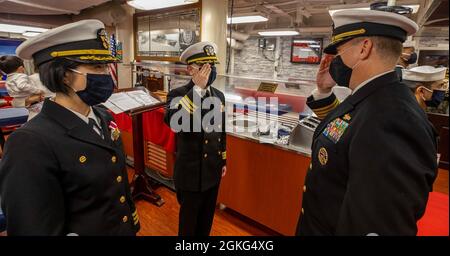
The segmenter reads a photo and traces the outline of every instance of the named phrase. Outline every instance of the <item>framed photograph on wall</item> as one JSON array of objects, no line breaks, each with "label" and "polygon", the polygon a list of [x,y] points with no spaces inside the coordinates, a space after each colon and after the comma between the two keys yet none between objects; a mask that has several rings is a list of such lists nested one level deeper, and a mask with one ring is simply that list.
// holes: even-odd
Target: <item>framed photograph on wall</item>
[{"label": "framed photograph on wall", "polygon": [[179,7],[145,12],[139,12],[134,15],[135,59],[140,60],[150,60],[169,61],[176,62],[183,51],[190,46],[200,41],[201,35],[201,7],[198,3]]},{"label": "framed photograph on wall", "polygon": [[321,39],[298,39],[294,38],[292,41],[291,60],[292,63],[307,64],[320,64],[321,56],[322,56],[323,40]]}]

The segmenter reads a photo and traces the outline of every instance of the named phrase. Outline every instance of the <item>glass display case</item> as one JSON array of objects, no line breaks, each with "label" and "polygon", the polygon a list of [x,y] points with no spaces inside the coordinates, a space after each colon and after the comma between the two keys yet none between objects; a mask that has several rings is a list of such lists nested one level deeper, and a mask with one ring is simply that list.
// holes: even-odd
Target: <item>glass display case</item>
[{"label": "glass display case", "polygon": [[[307,98],[315,87],[315,81],[287,81],[225,75],[218,75],[213,86],[224,93],[226,101],[225,105],[227,130],[228,134],[264,143],[273,144],[286,149],[308,154],[309,152],[311,138],[294,139],[290,136],[293,132],[303,134],[311,134],[311,125],[316,125],[316,120],[300,122],[304,117],[308,117],[313,113],[306,105]],[[148,61],[133,63],[133,85],[142,87],[142,82],[152,76],[159,77],[164,81],[164,92],[186,85],[190,81],[191,77],[187,75],[186,65],[182,65],[165,62]],[[298,126],[304,126],[304,131],[298,132]]]}]

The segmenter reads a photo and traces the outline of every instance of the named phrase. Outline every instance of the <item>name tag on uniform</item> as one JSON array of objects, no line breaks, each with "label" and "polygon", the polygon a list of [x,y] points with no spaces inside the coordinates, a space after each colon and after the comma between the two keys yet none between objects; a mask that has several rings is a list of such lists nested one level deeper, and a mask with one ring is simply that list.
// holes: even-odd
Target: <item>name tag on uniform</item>
[{"label": "name tag on uniform", "polygon": [[341,136],[342,136],[349,125],[349,123],[345,121],[340,118],[336,118],[336,119],[329,123],[322,133],[322,134],[333,142],[336,143],[340,140]]}]

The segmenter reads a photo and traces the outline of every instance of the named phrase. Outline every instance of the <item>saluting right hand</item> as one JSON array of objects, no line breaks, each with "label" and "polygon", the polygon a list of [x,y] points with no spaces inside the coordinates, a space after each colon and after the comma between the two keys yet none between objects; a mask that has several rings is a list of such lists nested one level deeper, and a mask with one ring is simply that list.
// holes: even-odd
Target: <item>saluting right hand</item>
[{"label": "saluting right hand", "polygon": [[203,89],[206,89],[209,78],[211,71],[211,67],[209,64],[205,64],[197,73],[192,76],[192,81],[198,86]]},{"label": "saluting right hand", "polygon": [[333,55],[325,54],[321,61],[319,71],[316,78],[317,88],[320,93],[329,93],[336,84],[336,83],[332,78],[329,72],[329,68],[332,60],[333,60],[334,56]]}]

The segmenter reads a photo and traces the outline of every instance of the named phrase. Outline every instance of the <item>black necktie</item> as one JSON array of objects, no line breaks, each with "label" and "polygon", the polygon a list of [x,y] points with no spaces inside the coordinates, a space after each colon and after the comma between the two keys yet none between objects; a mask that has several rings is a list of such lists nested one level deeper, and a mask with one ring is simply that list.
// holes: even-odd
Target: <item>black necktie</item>
[{"label": "black necktie", "polygon": [[202,98],[202,101],[207,98],[210,97],[209,89],[208,91],[207,89]]},{"label": "black necktie", "polygon": [[102,130],[98,125],[96,121],[92,118],[89,118],[88,124],[91,128],[92,129],[95,131],[94,127],[95,128],[97,128],[97,129],[101,134]]}]

